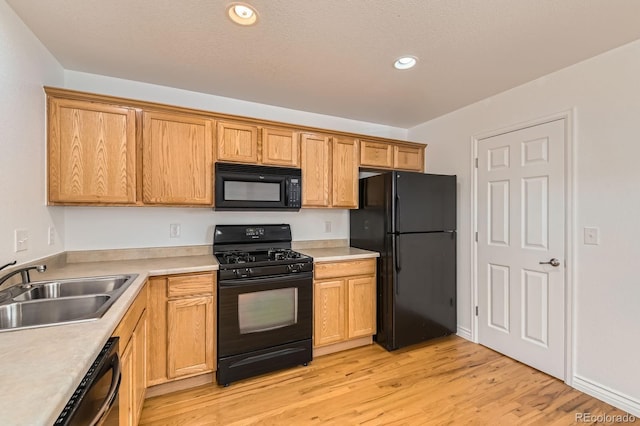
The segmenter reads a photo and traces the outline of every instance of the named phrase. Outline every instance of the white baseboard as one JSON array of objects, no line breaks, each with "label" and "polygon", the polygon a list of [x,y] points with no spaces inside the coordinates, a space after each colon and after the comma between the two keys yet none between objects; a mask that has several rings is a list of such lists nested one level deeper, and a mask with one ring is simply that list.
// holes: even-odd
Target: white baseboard
[{"label": "white baseboard", "polygon": [[634,399],[630,397],[615,391],[605,386],[601,385],[579,376],[574,375],[572,384],[574,388],[594,397],[610,404],[635,416],[640,417],[640,401]]},{"label": "white baseboard", "polygon": [[457,335],[467,340],[472,341],[473,341],[472,336],[471,330],[458,326],[457,329]]}]

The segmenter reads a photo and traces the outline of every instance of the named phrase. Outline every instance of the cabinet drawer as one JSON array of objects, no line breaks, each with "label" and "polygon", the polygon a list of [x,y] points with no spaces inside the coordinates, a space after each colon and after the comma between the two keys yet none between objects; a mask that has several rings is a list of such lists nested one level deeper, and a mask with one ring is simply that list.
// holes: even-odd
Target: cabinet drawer
[{"label": "cabinet drawer", "polygon": [[167,297],[172,298],[194,295],[205,294],[212,294],[214,289],[214,279],[213,274],[209,273],[205,274],[176,276],[169,276],[167,279],[168,283],[167,290]]},{"label": "cabinet drawer", "polygon": [[320,279],[341,277],[350,276],[375,274],[376,270],[376,263],[375,259],[366,259],[362,260],[346,261],[326,263],[319,263],[314,266],[314,275],[315,279]]}]

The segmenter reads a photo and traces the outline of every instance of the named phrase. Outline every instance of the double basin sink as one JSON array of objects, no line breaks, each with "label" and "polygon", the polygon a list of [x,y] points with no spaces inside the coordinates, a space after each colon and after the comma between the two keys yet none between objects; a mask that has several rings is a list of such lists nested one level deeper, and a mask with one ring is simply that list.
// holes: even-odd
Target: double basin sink
[{"label": "double basin sink", "polygon": [[74,322],[79,322],[98,319],[105,313],[136,278],[138,274],[128,274],[57,280],[35,282],[14,286],[0,293],[0,332],[19,329],[39,327]]}]

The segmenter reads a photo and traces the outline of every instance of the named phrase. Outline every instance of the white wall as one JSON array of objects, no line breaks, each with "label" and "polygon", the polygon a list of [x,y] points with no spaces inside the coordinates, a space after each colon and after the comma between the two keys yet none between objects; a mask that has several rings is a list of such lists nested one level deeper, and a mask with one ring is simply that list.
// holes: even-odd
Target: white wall
[{"label": "white wall", "polygon": [[[89,208],[67,207],[65,213],[65,250],[175,246],[211,243],[214,225],[219,224],[277,223],[291,223],[294,240],[336,239],[349,237],[348,210],[304,209],[295,213],[218,212],[204,208]],[[404,129],[317,114],[209,95],[156,85],[67,70],[65,74],[65,87],[77,90],[163,103],[283,122],[406,140],[407,131]],[[169,238],[169,226],[174,223],[180,224],[182,232],[179,238]],[[325,232],[325,222],[330,222],[331,232]]]},{"label": "white wall", "polygon": [[[344,210],[325,209],[319,210],[303,209],[298,212],[217,212],[209,208],[193,208],[119,207],[109,208],[69,207],[66,211],[66,251],[119,248],[157,247],[212,244],[213,231],[216,224],[273,224],[286,223],[291,224],[293,240],[341,239],[349,237],[349,220],[348,211]],[[181,234],[180,238],[169,238],[169,224],[180,224]],[[331,224],[331,232],[325,232],[325,224],[328,220]]]},{"label": "white wall", "polygon": [[[61,66],[17,16],[4,0],[0,0],[0,197],[2,204],[0,211],[0,265],[16,260],[21,263],[63,251],[63,242],[60,237],[64,232],[64,209],[46,207],[45,176],[46,129],[45,124],[45,96],[42,85],[62,85],[64,80],[63,70]],[[29,233],[28,250],[15,253],[14,248],[14,232],[16,228],[27,229]],[[48,246],[48,226],[57,228],[56,243]]]},{"label": "white wall", "polygon": [[[464,329],[471,330],[471,235],[471,136],[575,108],[576,152],[576,212],[575,319],[575,341],[574,386],[612,402],[636,414],[640,414],[640,369],[638,365],[640,321],[640,278],[635,273],[640,257],[640,89],[640,40],[467,107],[409,130],[409,139],[420,138],[429,143],[427,169],[433,172],[457,173],[459,183],[459,249],[458,254],[459,325]],[[601,245],[587,247],[582,241],[583,227],[600,227]]]}]

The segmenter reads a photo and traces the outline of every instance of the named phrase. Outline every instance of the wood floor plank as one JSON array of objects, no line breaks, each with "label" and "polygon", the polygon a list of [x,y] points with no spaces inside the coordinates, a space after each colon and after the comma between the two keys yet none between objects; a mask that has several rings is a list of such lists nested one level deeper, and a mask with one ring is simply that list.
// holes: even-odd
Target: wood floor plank
[{"label": "wood floor plank", "polygon": [[376,344],[315,358],[308,367],[299,367],[238,382],[226,388],[208,385],[147,399],[142,414],[141,425],[333,425],[448,425],[576,424],[576,413],[622,415],[626,413],[567,386],[558,380],[490,350],[455,336],[451,336],[389,353]]}]

